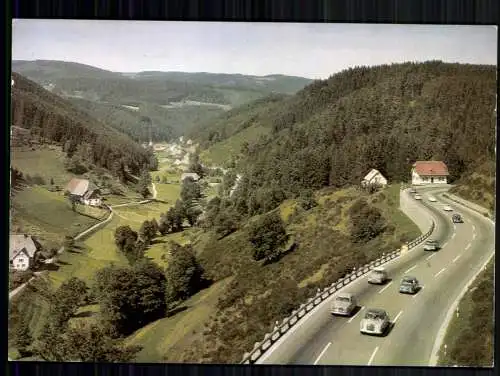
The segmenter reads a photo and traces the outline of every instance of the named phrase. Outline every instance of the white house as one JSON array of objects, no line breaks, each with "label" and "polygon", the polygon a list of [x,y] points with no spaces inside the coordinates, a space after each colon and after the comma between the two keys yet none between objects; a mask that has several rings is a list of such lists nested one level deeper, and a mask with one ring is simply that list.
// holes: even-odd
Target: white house
[{"label": "white house", "polygon": [[200,177],[197,173],[191,173],[187,172],[189,173],[184,173],[181,175],[181,179],[182,183],[185,179],[189,178],[191,178],[195,181],[197,181],[201,178]]},{"label": "white house", "polygon": [[25,234],[11,234],[9,238],[9,257],[10,267],[15,270],[22,271],[26,270],[32,266],[36,252],[42,248],[40,244],[32,237]]},{"label": "white house", "polygon": [[375,169],[371,169],[369,173],[365,176],[361,183],[362,186],[375,185],[381,186],[383,187],[387,185],[387,180],[379,171]]},{"label": "white house", "polygon": [[411,172],[412,182],[413,185],[438,184],[447,184],[449,174],[448,169],[445,163],[441,161],[418,161],[413,164]]},{"label": "white house", "polygon": [[100,190],[88,181],[89,180],[83,179],[73,178],[68,184],[66,188],[70,195],[74,196],[77,200],[86,205],[93,206],[99,206],[102,204],[102,200],[100,196]]}]

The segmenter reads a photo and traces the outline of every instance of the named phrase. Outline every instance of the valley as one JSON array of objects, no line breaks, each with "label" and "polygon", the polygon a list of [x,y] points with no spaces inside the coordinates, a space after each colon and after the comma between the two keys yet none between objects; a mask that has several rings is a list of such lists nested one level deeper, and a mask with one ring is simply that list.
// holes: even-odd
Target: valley
[{"label": "valley", "polygon": [[[28,140],[16,135],[17,144],[11,151],[11,233],[29,235],[41,242],[44,256],[31,268],[39,274],[11,299],[9,318],[9,357],[24,360],[236,363],[276,325],[319,291],[358,268],[402,247],[423,233],[419,227],[400,207],[402,191],[419,179],[417,162],[445,165],[444,186],[453,185],[450,191],[487,208],[489,217],[494,216],[494,127],[488,112],[493,105],[494,70],[490,67],[431,62],[352,68],[306,86],[304,81],[283,77],[264,78],[152,72],[126,74],[85,69],[74,64],[37,63],[50,69],[33,70],[31,62],[17,62],[13,95],[13,125],[30,130]],[[201,122],[185,119],[173,125],[170,110],[212,108],[213,114],[198,113]],[[99,91],[100,101],[56,94],[58,85],[68,90]],[[226,95],[229,90],[254,92],[255,97],[231,101]],[[91,337],[95,333],[106,342],[98,345],[75,340],[80,335]],[[260,93],[255,87],[275,83],[280,78],[281,94],[268,87]],[[43,82],[56,83],[49,92],[21,75]],[[383,180],[365,183],[372,171]],[[93,346],[101,350],[93,359],[86,358]],[[78,235],[100,223],[92,232]],[[440,96],[447,89],[450,97]]]}]

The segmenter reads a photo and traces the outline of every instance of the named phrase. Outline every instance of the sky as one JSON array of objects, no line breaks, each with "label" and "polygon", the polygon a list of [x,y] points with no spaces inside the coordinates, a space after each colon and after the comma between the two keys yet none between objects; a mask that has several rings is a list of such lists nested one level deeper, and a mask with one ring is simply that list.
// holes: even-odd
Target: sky
[{"label": "sky", "polygon": [[304,23],[242,23],[220,22],[169,22],[70,20],[40,20],[14,19],[12,31],[12,60],[59,60],[77,62],[117,72],[164,71],[235,73],[254,75],[282,74],[322,79],[347,68],[357,66],[367,66],[412,61],[441,60],[447,62],[496,65],[497,55],[497,26],[360,24]]}]

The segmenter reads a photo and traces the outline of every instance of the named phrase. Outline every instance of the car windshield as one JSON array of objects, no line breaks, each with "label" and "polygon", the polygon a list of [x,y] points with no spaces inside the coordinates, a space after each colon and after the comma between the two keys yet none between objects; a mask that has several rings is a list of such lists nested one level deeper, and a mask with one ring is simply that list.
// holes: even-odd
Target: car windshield
[{"label": "car windshield", "polygon": [[433,240],[429,240],[425,242],[427,243],[425,244],[433,245],[437,242]]},{"label": "car windshield", "polygon": [[402,283],[406,283],[410,284],[414,282],[414,279],[412,278],[403,278]]},{"label": "car windshield", "polygon": [[350,302],[350,298],[348,297],[342,296],[340,296],[336,298],[337,301],[342,302]]},{"label": "car windshield", "polygon": [[381,319],[383,318],[383,314],[379,312],[372,311],[368,311],[365,315],[365,318],[368,319]]},{"label": "car windshield", "polygon": [[413,284],[412,281],[407,280],[403,280],[402,283],[403,286],[411,286]]},{"label": "car windshield", "polygon": [[384,271],[378,270],[373,270],[372,273],[379,275],[383,275],[384,273]]}]

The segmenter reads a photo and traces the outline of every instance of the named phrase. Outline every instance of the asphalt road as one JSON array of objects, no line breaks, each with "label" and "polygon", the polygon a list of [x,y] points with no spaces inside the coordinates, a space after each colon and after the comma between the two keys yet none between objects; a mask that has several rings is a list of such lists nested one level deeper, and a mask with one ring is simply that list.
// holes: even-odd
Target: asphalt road
[{"label": "asphalt road", "polygon": [[[443,247],[437,252],[425,251],[421,245],[385,265],[392,281],[383,286],[369,285],[364,276],[341,290],[356,294],[361,309],[352,318],[332,317],[328,310],[333,297],[312,311],[266,352],[257,363],[268,364],[370,365],[426,366],[435,352],[438,334],[450,307],[457,299],[468,282],[482,267],[494,250],[494,225],[490,220],[479,214],[441,196],[442,188],[422,188],[418,190],[423,196],[424,200],[420,202],[408,197],[402,197],[401,206],[412,217],[419,217],[420,227],[425,227],[425,216],[435,218],[436,228],[430,239],[438,240]],[[394,325],[385,337],[373,337],[360,334],[359,327],[366,308],[381,308],[387,311]],[[398,290],[401,278],[408,274],[417,277],[423,288],[414,296],[400,294]],[[463,216],[464,223],[453,225],[450,215],[457,212]],[[452,214],[443,210],[443,205],[449,205],[455,210]],[[437,198],[439,202],[433,203],[428,201],[429,192]]]}]

